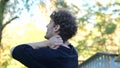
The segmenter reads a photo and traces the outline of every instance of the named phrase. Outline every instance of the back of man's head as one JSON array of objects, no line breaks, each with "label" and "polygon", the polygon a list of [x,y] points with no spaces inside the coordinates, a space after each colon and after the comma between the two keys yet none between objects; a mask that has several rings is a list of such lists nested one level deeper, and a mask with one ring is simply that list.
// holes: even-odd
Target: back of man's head
[{"label": "back of man's head", "polygon": [[63,10],[57,10],[59,11],[54,11],[50,16],[53,21],[54,21],[54,25],[60,25],[60,30],[59,28],[60,33],[59,34],[62,38],[64,42],[71,38],[76,34],[77,30],[77,26],[76,19],[69,11]]}]

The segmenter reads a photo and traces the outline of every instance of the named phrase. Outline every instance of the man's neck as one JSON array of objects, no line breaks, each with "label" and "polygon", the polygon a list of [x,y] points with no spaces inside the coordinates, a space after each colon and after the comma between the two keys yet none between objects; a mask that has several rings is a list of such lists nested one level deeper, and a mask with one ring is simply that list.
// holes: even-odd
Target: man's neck
[{"label": "man's neck", "polygon": [[69,48],[71,47],[67,46],[71,44],[67,41],[65,42],[64,43],[62,46]]}]

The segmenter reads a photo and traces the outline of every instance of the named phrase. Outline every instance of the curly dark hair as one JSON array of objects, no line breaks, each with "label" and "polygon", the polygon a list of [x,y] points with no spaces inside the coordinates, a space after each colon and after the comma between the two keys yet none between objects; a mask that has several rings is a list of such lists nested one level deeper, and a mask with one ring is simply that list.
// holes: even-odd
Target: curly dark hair
[{"label": "curly dark hair", "polygon": [[60,33],[59,34],[62,38],[64,42],[71,38],[76,34],[77,30],[77,26],[76,19],[69,11],[63,10],[57,10],[59,11],[54,11],[50,16],[53,21],[54,21],[54,25],[60,25],[60,30],[59,28]]}]

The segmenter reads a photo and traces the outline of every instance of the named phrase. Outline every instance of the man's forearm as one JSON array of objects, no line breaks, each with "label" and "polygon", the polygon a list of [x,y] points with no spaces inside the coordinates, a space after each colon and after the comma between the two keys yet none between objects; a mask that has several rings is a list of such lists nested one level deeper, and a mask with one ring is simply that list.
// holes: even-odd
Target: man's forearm
[{"label": "man's forearm", "polygon": [[28,43],[28,45],[29,45],[34,49],[36,49],[44,47],[48,47],[49,45],[49,41],[48,40],[44,40],[46,41],[32,43]]},{"label": "man's forearm", "polygon": [[[63,44],[63,41],[59,35],[57,35],[53,37],[48,40],[46,40],[41,42],[35,42],[35,43],[26,43],[34,49],[42,48],[42,47],[50,47],[50,48],[53,48],[53,50],[56,45],[62,45]],[[14,50],[15,47],[14,47],[11,49],[11,52]],[[56,49],[56,48],[55,49]]]}]

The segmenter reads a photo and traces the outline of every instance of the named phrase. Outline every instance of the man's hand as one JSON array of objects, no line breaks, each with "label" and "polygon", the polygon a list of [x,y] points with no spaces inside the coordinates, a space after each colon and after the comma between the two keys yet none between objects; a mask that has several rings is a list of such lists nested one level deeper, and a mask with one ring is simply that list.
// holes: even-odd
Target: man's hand
[{"label": "man's hand", "polygon": [[52,37],[48,40],[49,42],[48,46],[53,49],[57,49],[59,46],[63,44],[63,40],[62,39],[59,35],[56,35]]}]

